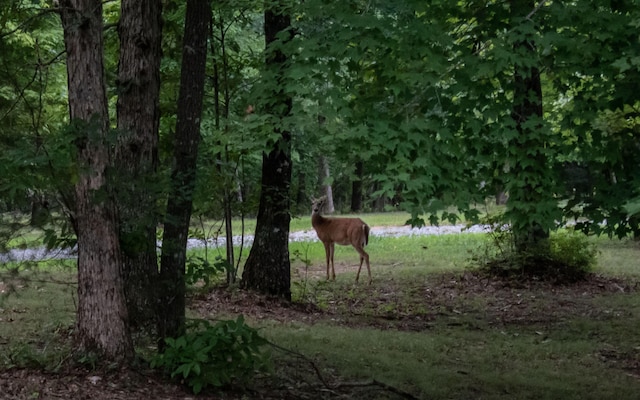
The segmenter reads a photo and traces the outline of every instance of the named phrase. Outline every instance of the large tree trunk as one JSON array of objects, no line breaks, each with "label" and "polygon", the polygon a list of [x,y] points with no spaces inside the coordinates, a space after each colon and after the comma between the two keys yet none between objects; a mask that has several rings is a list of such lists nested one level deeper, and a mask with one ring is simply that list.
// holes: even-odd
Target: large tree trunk
[{"label": "large tree trunk", "polygon": [[116,209],[108,183],[107,171],[111,164],[111,159],[108,135],[108,110],[104,79],[103,60],[103,41],[102,0],[65,0],[60,2],[62,23],[67,57],[68,95],[71,121],[76,129],[77,158],[79,175],[75,187],[75,224],[78,243],[78,290],[77,335],[78,346],[81,351],[95,352],[110,360],[123,361],[133,357],[133,347],[128,328],[128,318],[124,291]]},{"label": "large tree trunk", "polygon": [[[546,221],[532,219],[530,215],[535,215],[526,207],[533,207],[545,201],[551,195],[546,177],[548,168],[546,156],[539,150],[532,153],[531,149],[543,149],[545,144],[540,142],[541,136],[539,130],[543,128],[541,122],[543,117],[542,94],[540,72],[534,61],[537,57],[536,47],[533,38],[519,39],[514,46],[514,51],[520,55],[528,55],[530,62],[517,64],[514,68],[514,97],[511,117],[515,122],[518,135],[513,145],[518,147],[517,155],[521,159],[516,159],[513,165],[511,174],[519,176],[531,176],[526,185],[510,187],[506,213],[511,216],[511,221],[516,251],[521,254],[534,255],[545,251],[548,244],[546,240],[549,236],[549,230],[545,227]],[[516,20],[534,8],[534,3],[530,0],[512,0],[510,4],[512,19]],[[530,121],[541,121],[536,124]]]},{"label": "large tree trunk", "polygon": [[155,177],[158,161],[157,148],[158,142],[161,45],[161,0],[122,0],[119,28],[120,42],[120,55],[118,73],[117,121],[119,136],[116,157],[118,172],[118,200],[120,223],[120,237],[125,277],[125,286],[128,310],[133,328],[155,328],[157,304],[156,288],[158,276],[158,267],[156,247],[157,203]]},{"label": "large tree trunk", "polygon": [[171,177],[172,188],[169,196],[164,226],[161,261],[161,280],[162,300],[159,325],[160,338],[180,336],[183,332],[185,321],[185,284],[184,277],[186,258],[186,248],[195,182],[204,90],[206,59],[206,46],[211,12],[209,2],[200,0],[188,0],[186,11],[178,108],[173,169]]},{"label": "large tree trunk", "polygon": [[285,83],[282,71],[287,61],[287,56],[279,49],[272,49],[272,44],[277,41],[277,36],[288,30],[291,24],[289,16],[282,13],[282,4],[266,4],[265,19],[266,65],[275,80],[275,91],[267,112],[273,115],[273,130],[280,136],[269,152],[263,154],[261,195],[254,241],[242,275],[242,287],[291,300],[290,283],[290,263],[288,245],[290,216],[290,191],[292,166],[291,161],[291,134],[287,129],[282,127],[281,121],[291,112],[292,104],[291,96],[284,91]]}]

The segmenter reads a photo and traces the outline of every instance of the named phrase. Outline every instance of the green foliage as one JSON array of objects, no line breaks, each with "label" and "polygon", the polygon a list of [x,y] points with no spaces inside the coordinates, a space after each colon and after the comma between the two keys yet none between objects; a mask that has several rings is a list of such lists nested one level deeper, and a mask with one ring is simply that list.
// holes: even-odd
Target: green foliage
[{"label": "green foliage", "polygon": [[[548,231],[562,218],[588,220],[578,226],[585,231],[623,236],[630,232],[639,232],[638,219],[629,218],[620,205],[637,196],[640,164],[632,153],[638,150],[638,92],[631,89],[639,74],[637,37],[638,1],[609,3],[586,1],[572,4],[521,2],[504,3],[452,2],[424,3],[412,1],[389,2],[325,2],[321,0],[304,2],[297,20],[301,34],[295,44],[300,53],[292,72],[292,80],[307,89],[306,101],[326,122],[308,130],[320,133],[313,141],[307,134],[307,140],[332,157],[338,171],[333,174],[334,181],[353,178],[353,164],[364,159],[369,185],[375,188],[374,196],[397,196],[403,208],[411,212],[414,224],[424,223],[423,214],[431,215],[431,223],[439,222],[434,215],[452,204],[465,214],[470,204],[505,190],[510,194],[509,211],[503,216],[516,230],[525,232],[533,225]],[[543,118],[529,118],[518,128],[511,113],[515,106],[531,99],[527,93],[514,91],[515,71],[541,70]],[[588,190],[579,192],[565,181],[562,172],[566,161],[579,162],[589,173]],[[525,40],[532,46],[517,46]]]},{"label": "green foliage", "polygon": [[219,254],[215,255],[213,263],[210,260],[211,256],[209,247],[212,240],[217,243],[217,241],[222,232],[223,226],[220,224],[208,222],[200,215],[198,219],[198,226],[189,230],[189,237],[200,240],[204,244],[203,249],[191,253],[186,260],[185,271],[185,282],[189,285],[203,284],[202,288],[205,289],[209,288],[215,277],[223,272],[230,274],[235,274],[235,267],[224,257]]},{"label": "green foliage", "polygon": [[[0,12],[0,51],[2,58],[0,69],[0,125],[2,129],[0,136],[0,211],[31,213],[29,217],[17,224],[3,225],[6,221],[2,217],[3,231],[7,228],[13,232],[12,236],[17,237],[25,230],[29,232],[29,242],[40,240],[49,248],[74,246],[74,239],[68,216],[73,207],[69,194],[74,173],[71,130],[66,127],[68,115],[66,89],[67,80],[63,54],[64,46],[59,17],[44,2],[30,1],[10,2]],[[14,241],[9,238],[2,245],[13,246]]]},{"label": "green foliage", "polygon": [[292,294],[292,301],[304,303],[318,299],[314,292],[327,281],[311,282],[310,269],[312,265],[312,261],[310,258],[309,251],[310,247],[309,243],[300,244],[304,247],[302,248],[297,248],[298,246],[290,248],[291,254],[291,265],[296,265],[303,264],[303,271],[300,278],[293,281],[291,290]]},{"label": "green foliage", "polygon": [[569,270],[573,270],[578,271],[584,274],[592,270],[596,263],[599,252],[594,243],[590,241],[586,235],[567,229],[558,232],[551,236],[550,245],[551,243],[551,257]]},{"label": "green foliage", "polygon": [[48,250],[63,249],[73,249],[77,244],[77,239],[70,222],[67,218],[57,218],[52,226],[44,229],[43,242]]},{"label": "green foliage", "polygon": [[208,387],[222,387],[237,383],[244,383],[257,372],[268,370],[270,354],[263,349],[268,342],[254,329],[245,324],[243,316],[239,316],[236,320],[220,321],[214,324],[204,320],[196,321],[186,334],[177,338],[165,338],[165,348],[163,353],[156,355],[150,366],[162,369],[173,378],[184,382],[196,394]]},{"label": "green foliage", "polygon": [[205,288],[208,288],[211,283],[211,278],[223,272],[233,271],[233,266],[230,265],[227,260],[220,256],[216,256],[212,264],[207,258],[198,256],[192,256],[187,259],[185,274],[185,282],[189,285],[195,285],[196,283],[203,282]]},{"label": "green foliage", "polygon": [[[534,225],[548,233],[558,221],[578,221],[577,228],[585,232],[621,237],[640,234],[640,218],[632,206],[639,196],[640,163],[637,158],[640,99],[636,88],[640,75],[637,31],[640,19],[638,0],[607,2],[588,0],[577,2],[500,2],[342,1],[311,0],[290,5],[295,38],[281,47],[290,59],[284,82],[277,82],[264,69],[263,2],[250,1],[214,3],[207,72],[209,88],[203,111],[201,148],[194,208],[196,212],[222,219],[223,200],[232,206],[234,216],[256,214],[262,152],[274,139],[266,109],[276,91],[294,96],[293,113],[281,123],[292,132],[294,208],[301,213],[308,213],[307,195],[316,195],[318,157],[328,158],[337,207],[347,199],[354,179],[361,179],[368,197],[387,197],[411,214],[411,224],[454,222],[460,213],[471,220],[471,205],[504,190],[511,196],[504,218],[516,231],[525,232]],[[0,210],[29,210],[31,191],[43,194],[57,208],[36,216],[35,223],[46,229],[47,246],[72,246],[71,228],[59,224],[73,209],[71,187],[75,178],[73,126],[68,127],[63,37],[58,18],[47,3],[30,0],[11,3],[0,11],[0,124]],[[183,35],[184,3],[171,1],[163,7],[163,50],[160,110],[159,176],[168,177]],[[515,72],[541,70],[543,118],[529,118],[518,130],[511,111],[526,98],[513,89]],[[118,42],[116,29],[105,30],[105,61],[110,104],[114,105]],[[119,3],[105,3],[104,18],[109,27],[118,21]],[[210,267],[201,260],[194,260],[194,276]],[[584,172],[580,180],[568,178],[570,165]],[[254,105],[255,113],[246,116],[247,105]],[[364,164],[364,172],[356,174],[356,163]],[[457,212],[441,214],[452,205]],[[525,40],[532,46],[517,46]]]},{"label": "green foliage", "polygon": [[58,331],[53,333],[47,332],[40,339],[44,345],[42,349],[35,347],[32,339],[13,344],[4,349],[0,357],[0,365],[6,368],[21,368],[38,369],[53,372],[57,372],[64,364],[68,360],[68,355],[72,350],[69,343],[62,341],[58,335],[62,332]]}]

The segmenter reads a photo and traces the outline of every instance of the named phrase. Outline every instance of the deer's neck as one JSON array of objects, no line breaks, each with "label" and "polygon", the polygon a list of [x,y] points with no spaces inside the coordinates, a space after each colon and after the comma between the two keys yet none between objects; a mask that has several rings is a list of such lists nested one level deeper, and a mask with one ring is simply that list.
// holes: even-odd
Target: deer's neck
[{"label": "deer's neck", "polygon": [[313,213],[311,218],[312,226],[316,227],[325,223],[329,220],[318,213]]}]

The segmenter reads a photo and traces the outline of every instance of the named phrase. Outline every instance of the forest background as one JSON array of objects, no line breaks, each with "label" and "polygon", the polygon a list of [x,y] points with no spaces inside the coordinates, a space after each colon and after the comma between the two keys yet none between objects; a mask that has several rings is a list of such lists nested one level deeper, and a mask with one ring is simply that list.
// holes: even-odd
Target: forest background
[{"label": "forest background", "polygon": [[[15,1],[8,1],[0,12],[0,118],[2,122],[0,180],[5,251],[23,226],[40,229],[48,248],[78,248],[78,347],[117,360],[130,360],[136,351],[130,333],[133,322],[165,339],[184,332],[186,243],[192,215],[226,221],[224,232],[232,236],[234,218],[248,216],[257,218],[254,244],[244,266],[230,245],[222,264],[231,285],[242,268],[240,286],[291,300],[288,228],[292,214],[309,213],[309,198],[330,191],[334,207],[343,211],[406,210],[413,225],[478,220],[478,205],[493,197],[507,205],[494,222],[511,227],[513,255],[524,269],[548,256],[549,234],[571,221],[579,231],[623,238],[640,233],[639,45],[640,7],[637,1],[590,1],[388,2],[186,1]],[[162,238],[161,257],[157,258],[157,238]]]}]

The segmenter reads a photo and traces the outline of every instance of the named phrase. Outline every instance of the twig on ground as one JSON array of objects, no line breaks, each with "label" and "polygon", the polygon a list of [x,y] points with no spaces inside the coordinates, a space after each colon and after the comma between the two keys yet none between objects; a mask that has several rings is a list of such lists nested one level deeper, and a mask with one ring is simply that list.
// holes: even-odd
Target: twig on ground
[{"label": "twig on ground", "polygon": [[269,344],[276,349],[301,359],[309,364],[326,390],[333,392],[335,389],[351,387],[355,388],[358,387],[373,387],[375,386],[398,395],[406,399],[417,400],[418,398],[410,393],[396,387],[374,379],[369,381],[357,382],[338,382],[333,384],[329,383],[313,360],[302,354],[293,350],[286,348],[269,341]]},{"label": "twig on ground", "polygon": [[276,349],[288,354],[293,355],[309,363],[315,372],[318,378],[327,388],[331,388],[331,385],[327,382],[317,366],[313,361],[304,355],[300,353],[290,349],[281,346],[269,341],[269,344]]}]

